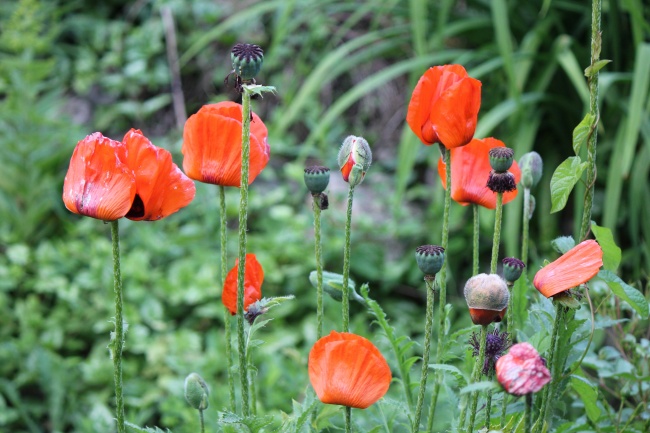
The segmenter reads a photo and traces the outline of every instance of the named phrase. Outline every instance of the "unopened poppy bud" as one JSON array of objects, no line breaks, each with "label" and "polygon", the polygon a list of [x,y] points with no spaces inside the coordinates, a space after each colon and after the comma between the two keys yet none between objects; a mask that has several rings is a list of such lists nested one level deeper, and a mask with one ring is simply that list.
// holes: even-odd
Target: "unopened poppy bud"
[{"label": "unopened poppy bud", "polygon": [[329,182],[330,176],[330,169],[326,167],[320,166],[311,166],[304,169],[304,181],[309,191],[314,195],[321,193],[327,188]]},{"label": "unopened poppy bud", "polygon": [[439,246],[433,245],[424,245],[416,248],[415,258],[419,269],[427,276],[435,276],[443,266],[445,258],[445,249]]},{"label": "unopened poppy bud", "polygon": [[483,325],[487,325],[494,322],[499,322],[503,319],[509,300],[509,292],[506,283],[502,278],[495,274],[479,274],[470,278],[467,282],[464,289],[464,295],[469,308],[471,317],[474,324]]},{"label": "unopened poppy bud", "polygon": [[536,152],[532,151],[523,155],[519,161],[519,165],[522,172],[521,184],[526,188],[531,188],[537,185],[541,178],[543,167],[543,162],[541,156]]},{"label": "unopened poppy bud", "polygon": [[512,149],[505,147],[495,147],[489,150],[489,161],[492,168],[496,172],[501,173],[505,172],[512,166],[514,153]]},{"label": "unopened poppy bud", "polygon": [[519,396],[538,392],[545,385],[551,380],[551,375],[543,359],[532,345],[524,342],[512,346],[509,353],[499,358],[496,364],[496,372],[498,381],[508,393]]},{"label": "unopened poppy bud", "polygon": [[209,394],[209,389],[207,384],[199,374],[195,373],[191,373],[185,380],[184,387],[185,398],[190,406],[201,411],[207,409],[209,404],[208,400]]},{"label": "unopened poppy bud", "polygon": [[503,266],[503,275],[505,279],[508,283],[513,283],[519,279],[522,273],[525,266],[524,262],[516,258],[511,257],[507,257],[502,260]]},{"label": "unopened poppy bud", "polygon": [[536,206],[536,201],[535,197],[531,194],[528,198],[529,198],[529,208],[528,219],[531,220]]},{"label": "unopened poppy bud", "polygon": [[244,43],[238,43],[231,49],[231,56],[232,66],[236,74],[244,81],[250,81],[258,74],[262,66],[264,57],[262,48],[257,45]]},{"label": "unopened poppy bud", "polygon": [[503,172],[498,172],[494,170],[490,172],[487,183],[487,188],[496,193],[504,193],[517,190],[515,176],[511,173],[507,171]]},{"label": "unopened poppy bud", "polygon": [[[345,139],[339,151],[337,160],[344,180],[350,183],[351,187],[360,184],[366,172],[370,166],[372,161],[372,153],[368,143],[364,138],[350,135]],[[352,181],[349,180],[352,175]]]}]

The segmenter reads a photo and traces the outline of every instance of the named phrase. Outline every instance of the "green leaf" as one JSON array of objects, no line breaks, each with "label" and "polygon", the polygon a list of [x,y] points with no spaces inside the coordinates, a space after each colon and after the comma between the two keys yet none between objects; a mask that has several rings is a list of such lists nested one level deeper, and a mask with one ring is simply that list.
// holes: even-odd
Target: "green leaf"
[{"label": "green leaf", "polygon": [[[323,290],[335,300],[341,302],[342,298],[343,276],[334,272],[323,271]],[[356,284],[352,279],[348,279],[348,286],[351,298],[361,303],[365,302],[363,298],[355,291]],[[312,285],[317,289],[317,271],[312,271],[310,274],[309,279]]]},{"label": "green leaf", "polygon": [[576,183],[580,180],[583,172],[587,166],[587,162],[582,162],[578,156],[568,158],[558,166],[553,175],[550,183],[552,207],[551,214],[562,210],[565,206],[569,196]]},{"label": "green leaf", "polygon": [[612,61],[613,60],[604,59],[598,61],[586,68],[584,72],[586,77],[590,78],[591,77],[595,75],[606,65]]},{"label": "green leaf", "polygon": [[598,277],[604,280],[610,288],[613,293],[620,298],[625,301],[640,315],[642,319],[647,319],[649,315],[649,308],[648,303],[642,293],[635,288],[627,284],[611,271],[607,270],[603,270],[598,273]]},{"label": "green leaf", "polygon": [[587,113],[581,122],[577,125],[573,131],[573,138],[572,142],[574,151],[576,155],[579,155],[581,147],[586,143],[591,131],[591,125],[594,119],[594,117],[591,113]]},{"label": "green leaf", "polygon": [[571,377],[571,387],[577,392],[584,404],[588,418],[594,423],[596,423],[600,417],[601,413],[601,409],[597,406],[598,392],[596,388],[584,378],[573,375]]},{"label": "green leaf", "polygon": [[172,433],[169,429],[163,430],[157,427],[141,427],[135,424],[129,423],[131,422],[126,421],[125,424],[128,427],[138,432],[147,433]]},{"label": "green leaf", "polygon": [[606,227],[600,227],[593,221],[591,221],[591,229],[603,251],[603,269],[610,271],[615,272],[620,263],[622,255],[621,250],[616,244],[614,240],[613,235],[610,229]]},{"label": "green leaf", "polygon": [[559,253],[564,254],[575,246],[575,240],[570,236],[562,236],[555,239],[551,242],[552,247]]},{"label": "green leaf", "polygon": [[474,383],[466,386],[461,389],[459,395],[466,394],[466,393],[479,392],[491,390],[502,390],[501,386],[497,383],[492,381],[482,381],[480,382]]},{"label": "green leaf", "polygon": [[456,380],[459,386],[465,386],[467,383],[467,379],[461,371],[456,367],[451,365],[443,364],[429,364],[429,368],[433,370],[439,370],[445,372],[451,373]]}]

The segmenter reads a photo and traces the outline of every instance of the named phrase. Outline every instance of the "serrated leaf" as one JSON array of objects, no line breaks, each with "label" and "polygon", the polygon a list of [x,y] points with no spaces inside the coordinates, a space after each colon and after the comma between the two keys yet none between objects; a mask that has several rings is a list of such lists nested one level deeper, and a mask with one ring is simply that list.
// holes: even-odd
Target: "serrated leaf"
[{"label": "serrated leaf", "polygon": [[573,137],[572,142],[574,153],[577,155],[579,155],[581,147],[586,143],[591,130],[591,125],[594,119],[594,117],[591,113],[587,113],[581,122],[577,125],[573,131]]},{"label": "serrated leaf", "polygon": [[625,301],[640,315],[642,319],[647,319],[649,315],[649,308],[648,303],[642,293],[635,288],[629,285],[622,280],[615,274],[608,270],[602,270],[597,274],[599,278],[605,281],[615,295]]},{"label": "serrated leaf", "polygon": [[496,382],[490,381],[482,381],[480,382],[474,383],[466,386],[461,389],[459,394],[464,394],[474,392],[479,392],[491,390],[500,390],[501,388]]},{"label": "serrated leaf", "polygon": [[551,245],[555,250],[561,254],[564,254],[575,246],[575,240],[570,236],[561,236],[551,241]]},{"label": "serrated leaf", "polygon": [[613,60],[604,59],[596,62],[592,65],[588,66],[589,67],[585,68],[584,75],[588,78],[589,78],[595,75],[606,65],[612,61]]},{"label": "serrated leaf", "polygon": [[443,364],[429,364],[429,368],[433,370],[437,370],[447,372],[454,376],[460,387],[467,385],[467,380],[464,374],[456,367],[451,365]]},{"label": "serrated leaf", "polygon": [[588,418],[594,423],[596,423],[600,417],[601,411],[597,404],[598,393],[596,387],[592,385],[585,379],[577,376],[571,376],[571,387],[577,392],[584,404]]},{"label": "serrated leaf", "polygon": [[173,433],[168,429],[163,430],[157,427],[141,427],[139,426],[126,421],[125,424],[128,427],[138,432],[149,433]]},{"label": "serrated leaf", "polygon": [[613,235],[610,229],[606,227],[600,227],[593,221],[591,221],[591,229],[595,236],[603,252],[603,269],[610,271],[615,272],[620,263],[622,255],[621,249],[616,244],[614,240]]},{"label": "serrated leaf", "polygon": [[566,205],[569,196],[574,187],[581,177],[583,172],[587,166],[587,162],[581,162],[580,157],[569,157],[558,166],[553,175],[550,183],[552,207],[551,213],[557,212],[563,209]]}]

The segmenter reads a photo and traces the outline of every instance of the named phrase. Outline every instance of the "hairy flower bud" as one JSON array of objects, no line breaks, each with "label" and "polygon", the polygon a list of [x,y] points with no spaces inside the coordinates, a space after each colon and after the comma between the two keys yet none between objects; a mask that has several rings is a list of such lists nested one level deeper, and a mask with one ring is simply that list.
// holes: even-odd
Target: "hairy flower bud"
[{"label": "hairy flower bud", "polygon": [[507,257],[502,260],[503,266],[503,273],[504,277],[507,282],[512,283],[519,279],[526,265],[520,260],[516,258],[511,257]]},{"label": "hairy flower bud", "polygon": [[361,183],[372,161],[372,153],[368,143],[364,138],[350,135],[345,139],[339,151],[337,160],[344,180],[350,183],[350,186],[353,187]]},{"label": "hairy flower bud", "polygon": [[521,184],[526,188],[531,188],[537,185],[541,178],[543,167],[543,162],[541,156],[536,152],[532,151],[523,155],[519,161],[519,165],[522,172]]},{"label": "hairy flower bud", "polygon": [[499,276],[495,274],[479,274],[470,278],[467,282],[464,289],[464,295],[469,308],[471,317],[474,324],[485,325],[495,322],[499,322],[503,319],[509,300],[509,292],[505,281]]},{"label": "hairy flower bud", "polygon": [[209,389],[207,384],[199,374],[195,373],[191,373],[185,380],[184,387],[185,398],[190,406],[201,411],[207,409],[209,404],[208,400],[209,394]]}]

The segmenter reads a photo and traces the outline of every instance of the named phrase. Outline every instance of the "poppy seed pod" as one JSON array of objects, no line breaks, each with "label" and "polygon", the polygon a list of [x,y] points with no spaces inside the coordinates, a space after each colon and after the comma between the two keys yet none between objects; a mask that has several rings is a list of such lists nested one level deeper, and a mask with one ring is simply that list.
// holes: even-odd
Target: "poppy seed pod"
[{"label": "poppy seed pod", "polygon": [[424,245],[416,248],[415,258],[419,269],[427,276],[435,276],[443,266],[445,258],[445,249],[439,246],[433,245]]},{"label": "poppy seed pod", "polygon": [[372,153],[368,143],[364,138],[351,135],[345,139],[339,151],[337,160],[344,180],[349,183],[352,188],[361,183],[372,161]]},{"label": "poppy seed pod", "polygon": [[496,372],[498,381],[508,393],[519,396],[538,392],[545,385],[551,381],[551,375],[543,360],[537,351],[531,344],[524,342],[512,346],[509,353],[499,358],[496,364]]},{"label": "poppy seed pod", "polygon": [[516,258],[511,257],[507,257],[502,260],[503,266],[503,275],[505,279],[508,283],[513,283],[519,279],[526,265],[520,260]]},{"label": "poppy seed pod", "polygon": [[521,184],[526,188],[531,188],[537,185],[541,179],[543,167],[543,162],[541,156],[536,152],[532,151],[523,155],[519,160],[519,164],[522,174]]},{"label": "poppy seed pod", "polygon": [[243,43],[238,43],[231,49],[231,56],[232,66],[236,74],[244,81],[250,81],[258,74],[261,69],[264,59],[263,50],[258,45]]},{"label": "poppy seed pod", "polygon": [[513,162],[514,151],[512,149],[505,147],[496,147],[489,150],[489,159],[492,169],[496,172],[502,173],[507,171],[512,166]]},{"label": "poppy seed pod", "polygon": [[470,278],[467,282],[464,289],[464,295],[469,308],[471,317],[474,324],[483,325],[487,325],[494,322],[499,322],[503,319],[509,300],[509,292],[505,281],[499,276],[495,274],[479,274]]},{"label": "poppy seed pod", "polygon": [[207,409],[209,405],[208,399],[210,392],[207,384],[199,374],[195,373],[192,373],[186,377],[184,384],[184,392],[186,400],[191,407],[201,411]]},{"label": "poppy seed pod", "polygon": [[330,176],[330,169],[326,167],[320,166],[311,166],[304,169],[304,181],[308,189],[313,195],[321,193],[327,188],[329,182]]}]

